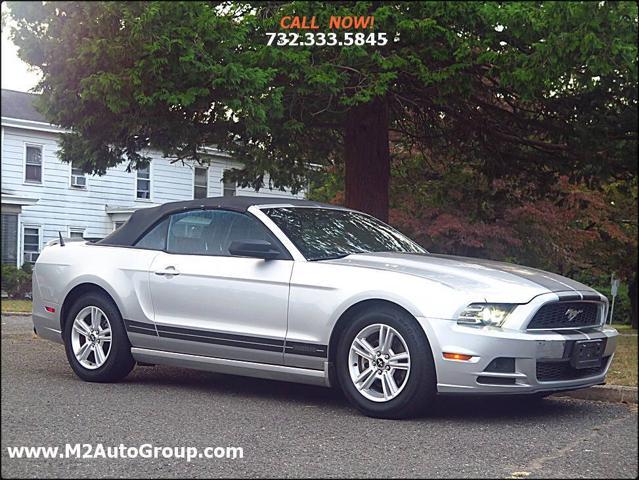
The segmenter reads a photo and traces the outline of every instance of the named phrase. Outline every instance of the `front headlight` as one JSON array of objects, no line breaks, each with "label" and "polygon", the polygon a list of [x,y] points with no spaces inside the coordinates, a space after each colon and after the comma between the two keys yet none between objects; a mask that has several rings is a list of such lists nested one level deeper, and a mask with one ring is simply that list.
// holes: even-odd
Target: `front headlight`
[{"label": "front headlight", "polygon": [[506,319],[509,313],[513,310],[516,305],[512,304],[501,304],[475,303],[470,305],[460,313],[457,322],[458,324],[473,325],[480,325],[501,326]]}]

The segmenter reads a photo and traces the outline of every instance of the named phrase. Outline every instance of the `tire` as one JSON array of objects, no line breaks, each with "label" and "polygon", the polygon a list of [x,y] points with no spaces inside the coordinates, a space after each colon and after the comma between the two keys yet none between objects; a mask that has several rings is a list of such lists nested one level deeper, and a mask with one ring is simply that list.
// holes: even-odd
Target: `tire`
[{"label": "tire", "polygon": [[[115,382],[125,378],[135,365],[130,349],[131,347],[118,309],[112,300],[105,295],[97,292],[84,295],[74,302],[68,313],[64,326],[63,335],[66,353],[68,361],[75,374],[84,381],[95,382]],[[97,351],[98,347],[102,354]]]},{"label": "tire", "polygon": [[[347,399],[362,413],[375,418],[396,419],[412,417],[423,413],[432,405],[436,392],[436,373],[431,348],[424,332],[415,319],[405,311],[388,305],[383,305],[358,312],[343,333],[338,344],[336,356],[336,371],[339,384]],[[379,337],[387,338],[388,332],[393,332],[391,346],[380,350]],[[408,361],[398,359],[408,352]],[[370,346],[376,352],[371,357]],[[392,388],[389,376],[394,380]],[[371,380],[371,376],[375,374],[376,378]],[[390,358],[386,359],[385,350]],[[378,336],[375,341],[376,331]]]}]

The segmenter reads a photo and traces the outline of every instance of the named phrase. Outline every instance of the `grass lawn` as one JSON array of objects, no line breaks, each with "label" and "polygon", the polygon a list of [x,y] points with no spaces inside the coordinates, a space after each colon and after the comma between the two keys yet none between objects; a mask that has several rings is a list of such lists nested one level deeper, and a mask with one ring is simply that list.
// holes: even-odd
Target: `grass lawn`
[{"label": "grass lawn", "polygon": [[619,331],[620,334],[627,334],[632,333],[637,334],[637,330],[633,330],[630,324],[619,324],[613,323],[611,326]]},{"label": "grass lawn", "polygon": [[[632,386],[637,386],[638,350],[638,336],[620,335],[617,342],[617,349],[613,361],[606,378],[606,383],[610,384]],[[624,333],[620,329],[620,333]]]},{"label": "grass lawn", "polygon": [[1,309],[2,313],[9,312],[32,312],[32,302],[29,300],[17,300],[1,299]]}]

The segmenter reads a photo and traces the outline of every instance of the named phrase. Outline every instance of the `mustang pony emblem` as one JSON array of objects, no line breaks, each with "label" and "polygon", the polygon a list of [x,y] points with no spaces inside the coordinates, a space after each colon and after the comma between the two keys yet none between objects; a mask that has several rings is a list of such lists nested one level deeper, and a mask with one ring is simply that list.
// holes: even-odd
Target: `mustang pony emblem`
[{"label": "mustang pony emblem", "polygon": [[564,315],[568,318],[568,321],[573,321],[577,316],[583,312],[583,310],[579,310],[570,308],[571,309],[567,309]]}]

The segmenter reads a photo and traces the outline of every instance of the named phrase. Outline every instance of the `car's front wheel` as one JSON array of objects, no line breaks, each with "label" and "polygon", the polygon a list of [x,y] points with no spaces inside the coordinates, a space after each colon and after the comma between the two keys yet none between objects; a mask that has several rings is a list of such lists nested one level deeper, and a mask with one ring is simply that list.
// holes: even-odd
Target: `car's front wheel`
[{"label": "car's front wheel", "polygon": [[369,416],[381,418],[403,418],[417,415],[428,408],[434,397],[436,389],[436,378],[434,364],[428,340],[418,324],[408,313],[391,306],[383,305],[356,314],[339,341],[336,362],[338,380],[346,396],[360,411]]},{"label": "car's front wheel", "polygon": [[85,381],[98,382],[108,382],[117,381],[125,377],[131,370],[135,363],[130,351],[130,346],[119,311],[111,299],[98,293],[90,293],[79,298],[70,308],[63,333],[66,353],[70,365],[76,374]]}]

